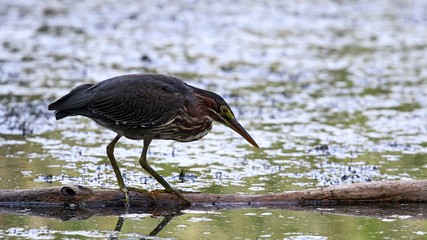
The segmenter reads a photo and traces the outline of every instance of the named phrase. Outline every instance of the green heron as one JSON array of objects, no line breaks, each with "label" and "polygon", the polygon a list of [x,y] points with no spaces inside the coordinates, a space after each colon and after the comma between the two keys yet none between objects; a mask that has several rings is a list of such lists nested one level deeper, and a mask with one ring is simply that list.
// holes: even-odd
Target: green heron
[{"label": "green heron", "polygon": [[106,148],[108,157],[115,173],[120,189],[124,192],[127,204],[129,200],[128,191],[114,156],[114,149],[115,145],[121,137],[137,140],[143,140],[143,149],[139,162],[143,169],[156,179],[167,191],[175,194],[190,204],[192,203],[178,191],[171,187],[147,162],[147,151],[152,139],[174,140],[181,142],[189,142],[197,140],[204,136],[211,130],[213,121],[219,122],[229,127],[239,134],[255,147],[259,148],[256,142],[239,123],[236,119],[230,107],[222,97],[212,92],[200,89],[189,85],[177,78],[163,75],[149,74],[132,74],[111,78],[95,84],[85,84],[78,86],[49,106],[48,110],[55,110],[55,116],[57,120],[70,116],[80,115],[90,118],[100,125],[117,133],[117,135]]}]

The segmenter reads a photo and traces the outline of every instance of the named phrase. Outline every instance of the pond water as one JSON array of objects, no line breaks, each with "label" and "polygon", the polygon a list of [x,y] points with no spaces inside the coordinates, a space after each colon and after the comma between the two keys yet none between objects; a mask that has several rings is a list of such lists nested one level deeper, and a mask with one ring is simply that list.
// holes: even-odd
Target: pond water
[{"label": "pond water", "polygon": [[[254,148],[225,126],[216,124],[210,134],[196,142],[153,141],[148,152],[149,163],[176,188],[211,193],[271,193],[360,182],[427,178],[427,1],[404,1],[212,1],[56,1],[17,0],[0,2],[0,189],[20,189],[77,184],[98,188],[117,188],[116,179],[105,153],[105,147],[116,135],[81,116],[55,121],[47,105],[79,84],[97,82],[117,75],[143,72],[167,74],[182,78],[189,84],[219,93],[228,101],[240,121],[260,146],[260,150]],[[84,219],[66,218],[60,220],[23,211],[15,212],[0,210],[0,238],[66,238],[71,239],[94,238],[157,238],[195,239],[423,239],[427,234],[427,224],[424,207],[420,216],[393,215],[380,217],[331,214],[318,211],[297,211],[278,209],[225,209],[213,211],[184,211],[176,216],[160,216],[145,214],[95,215]],[[142,142],[123,139],[116,146],[116,155],[127,185],[147,189],[156,189],[162,187],[136,164],[142,148]]]}]

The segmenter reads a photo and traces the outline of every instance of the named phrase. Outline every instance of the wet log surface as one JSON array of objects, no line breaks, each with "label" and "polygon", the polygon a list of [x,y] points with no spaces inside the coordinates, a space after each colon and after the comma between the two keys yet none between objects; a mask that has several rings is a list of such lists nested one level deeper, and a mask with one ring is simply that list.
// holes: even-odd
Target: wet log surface
[{"label": "wet log surface", "polygon": [[95,215],[119,215],[125,213],[149,213],[157,215],[171,215],[179,213],[182,209],[199,210],[207,210],[263,207],[281,209],[316,211],[328,213],[337,213],[373,216],[377,217],[392,214],[408,215],[424,219],[427,202],[427,180],[412,180],[410,181],[392,181],[361,183],[331,187],[271,194],[244,195],[236,194],[221,194],[185,193],[184,195],[193,202],[193,206],[186,206],[182,200],[173,194],[160,191],[149,192],[145,191],[130,191],[130,207],[125,207],[124,195],[120,190],[102,189],[92,189],[80,186],[63,186],[37,189],[17,190],[0,190],[0,211],[5,212],[21,211],[25,208],[30,214],[67,219],[75,218],[82,219]]}]

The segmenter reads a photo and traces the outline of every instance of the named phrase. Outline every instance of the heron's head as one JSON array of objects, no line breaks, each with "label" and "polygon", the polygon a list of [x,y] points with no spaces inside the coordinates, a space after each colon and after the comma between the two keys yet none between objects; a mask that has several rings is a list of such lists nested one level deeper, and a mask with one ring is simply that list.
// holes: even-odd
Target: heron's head
[{"label": "heron's head", "polygon": [[210,118],[211,118],[215,121],[219,122],[230,128],[236,132],[244,138],[251,144],[255,147],[259,148],[258,144],[255,141],[249,134],[241,125],[237,120],[233,112],[228,104],[222,97],[215,93],[203,90],[203,93],[199,97],[203,99],[204,106],[202,106],[205,110]]}]

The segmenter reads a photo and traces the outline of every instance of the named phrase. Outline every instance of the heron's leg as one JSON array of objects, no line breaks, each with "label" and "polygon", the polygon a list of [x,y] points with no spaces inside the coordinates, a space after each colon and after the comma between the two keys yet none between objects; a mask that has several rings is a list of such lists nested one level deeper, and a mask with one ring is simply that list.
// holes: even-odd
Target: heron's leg
[{"label": "heron's leg", "polygon": [[124,192],[127,205],[129,202],[129,194],[124,182],[122,175],[115,158],[114,155],[114,151],[115,145],[121,137],[120,135],[117,135],[110,144],[108,144],[106,148],[107,152],[107,155],[113,168],[115,174],[121,191]]},{"label": "heron's leg", "polygon": [[149,165],[148,166],[147,158],[147,154],[148,148],[152,140],[152,138],[144,138],[143,149],[139,162],[143,169],[146,171],[158,181],[166,190],[167,191],[175,194],[185,201],[186,202],[191,205],[191,201],[182,195],[182,193],[176,190],[172,187],[171,187],[169,183],[165,180]]}]

